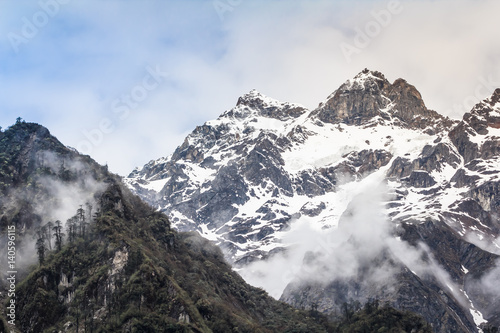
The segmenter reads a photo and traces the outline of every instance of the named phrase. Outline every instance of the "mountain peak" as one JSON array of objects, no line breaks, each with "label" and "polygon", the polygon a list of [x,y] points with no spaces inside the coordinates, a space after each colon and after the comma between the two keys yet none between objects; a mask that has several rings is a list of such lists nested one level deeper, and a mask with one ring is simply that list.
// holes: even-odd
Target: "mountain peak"
[{"label": "mountain peak", "polygon": [[238,98],[238,100],[236,106],[243,105],[249,106],[251,107],[256,105],[257,104],[274,105],[278,105],[282,103],[280,102],[267,96],[254,89]]},{"label": "mountain peak", "polygon": [[[374,93],[376,93],[382,90],[390,84],[389,82],[381,72],[370,70],[366,68],[359,73],[352,79],[347,80],[336,92],[340,91],[344,93],[351,91],[368,91]],[[335,96],[335,93],[330,96]]]},{"label": "mountain peak", "polygon": [[493,92],[492,96],[485,99],[475,105],[470,112],[465,113],[463,117],[463,122],[467,124],[475,130],[478,134],[485,135],[489,133],[488,128],[500,128],[500,87]]},{"label": "mountain peak", "polygon": [[498,104],[500,107],[500,88],[497,88],[493,93],[491,97],[489,99],[491,107],[492,106],[494,106]]},{"label": "mountain peak", "polygon": [[411,122],[416,114],[425,114],[427,109],[420,93],[413,85],[409,84],[406,80],[399,78],[385,91],[385,95],[394,103],[397,105],[397,117],[406,122]]},{"label": "mountain peak", "polygon": [[251,91],[239,97],[237,102],[236,107],[226,112],[221,116],[225,117],[230,116],[235,116],[239,118],[245,118],[251,115],[277,119],[282,120],[287,120],[291,118],[296,118],[306,112],[306,109],[302,106],[298,104],[285,102],[281,102],[275,99],[269,97],[261,93],[255,89],[252,89]]},{"label": "mountain peak", "polygon": [[325,102],[322,102],[316,110],[312,112],[311,116],[317,116],[321,121],[329,123],[337,123],[341,122],[346,124],[359,125],[376,116],[380,115],[380,110],[386,108],[390,101],[383,96],[383,91],[388,88],[390,84],[382,73],[365,69],[352,78],[348,80],[329,96]]},{"label": "mountain peak", "polygon": [[8,130],[11,130],[19,133],[23,133],[27,135],[35,134],[42,137],[46,137],[50,135],[50,133],[48,129],[41,125],[36,123],[27,122],[23,120],[18,120],[17,122],[8,128]]},{"label": "mountain peak", "polygon": [[255,89],[251,89],[248,93],[244,94],[241,98],[253,98],[266,97],[256,89],[254,88]]},{"label": "mountain peak", "polygon": [[66,151],[66,147],[54,137],[53,137],[48,129],[40,124],[22,121],[18,121],[7,129],[1,134],[16,144],[22,146],[24,150],[34,149],[37,150],[43,149],[48,150],[54,150],[60,152]]},{"label": "mountain peak", "polygon": [[[488,118],[500,118],[500,88],[497,88],[490,97],[486,98],[474,106],[470,113],[481,117]],[[464,114],[464,119],[466,117]]]},{"label": "mountain peak", "polygon": [[370,70],[367,68],[364,69],[354,77],[354,80],[359,79],[374,78],[372,79],[386,80],[385,76],[380,72],[378,71],[374,71]]},{"label": "mountain peak", "polygon": [[400,78],[396,80],[391,84],[381,72],[364,69],[353,78],[348,80],[343,84],[312,112],[312,116],[317,117],[322,121],[328,123],[344,123],[350,125],[362,125],[375,121],[394,120],[396,124],[406,127],[421,129],[427,129],[432,132],[436,131],[430,127],[443,127],[444,122],[449,123],[448,119],[431,110],[427,109],[419,91],[405,80]]}]

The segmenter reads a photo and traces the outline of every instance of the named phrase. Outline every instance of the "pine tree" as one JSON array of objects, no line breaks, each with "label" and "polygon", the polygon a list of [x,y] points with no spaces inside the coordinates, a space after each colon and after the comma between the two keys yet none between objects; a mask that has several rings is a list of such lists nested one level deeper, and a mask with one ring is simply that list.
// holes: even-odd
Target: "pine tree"
[{"label": "pine tree", "polygon": [[69,181],[72,179],[72,175],[70,170],[65,167],[64,162],[63,160],[58,171],[58,176],[64,181]]},{"label": "pine tree", "polygon": [[52,237],[51,231],[52,231],[54,223],[50,221],[46,223],[46,224],[43,228],[43,229],[45,233],[45,237],[47,241],[49,250],[51,251],[52,249],[51,241]]},{"label": "pine tree", "polygon": [[76,218],[77,216],[78,225],[81,237],[85,238],[87,226],[88,224],[86,220],[86,217],[85,210],[84,210],[81,205],[80,207],[77,211]]},{"label": "pine tree", "polygon": [[76,239],[77,233],[77,218],[78,217],[74,216],[67,220],[67,227],[66,225],[68,236],[68,242],[72,242]]},{"label": "pine tree", "polygon": [[55,246],[57,250],[57,251],[61,251],[63,242],[64,233],[62,233],[62,227],[60,219],[55,222],[55,226],[51,229],[54,231],[55,241]]},{"label": "pine tree", "polygon": [[44,239],[40,238],[39,238],[36,243],[37,252],[40,265],[41,265],[44,263],[46,250],[45,243]]},{"label": "pine tree", "polygon": [[47,249],[45,243],[46,232],[45,232],[42,228],[38,229],[34,236],[35,239],[36,237],[36,244],[35,244],[39,261],[39,262],[41,266],[44,262]]},{"label": "pine tree", "polygon": [[86,220],[88,228],[87,233],[89,235],[93,234],[94,228],[93,222],[94,222],[93,216],[92,211],[93,213],[93,206],[90,202],[86,202],[85,207],[86,205]]},{"label": "pine tree", "polygon": [[88,219],[86,220],[91,221],[92,219],[92,211],[93,207],[91,203],[87,202],[86,202],[87,214]]},{"label": "pine tree", "polygon": [[102,216],[102,211],[98,208],[94,214],[93,215],[92,220],[93,222],[97,222],[97,219]]}]

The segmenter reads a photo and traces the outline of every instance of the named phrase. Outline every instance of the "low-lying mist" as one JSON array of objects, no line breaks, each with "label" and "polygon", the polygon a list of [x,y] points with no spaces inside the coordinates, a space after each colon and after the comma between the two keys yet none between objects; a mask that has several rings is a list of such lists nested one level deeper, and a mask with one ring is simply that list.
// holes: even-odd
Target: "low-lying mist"
[{"label": "low-lying mist", "polygon": [[334,281],[362,280],[363,284],[376,286],[390,290],[397,275],[405,267],[421,278],[433,277],[455,294],[456,298],[465,303],[464,295],[460,294],[446,271],[439,266],[423,243],[415,247],[397,237],[397,226],[385,214],[385,205],[391,199],[385,182],[361,182],[358,192],[341,217],[337,228],[326,230],[316,228],[312,219],[305,217],[292,221],[290,229],[282,240],[288,247],[286,252],[272,256],[269,260],[252,263],[238,272],[250,283],[264,289],[273,297],[279,299],[288,283],[309,283],[326,285]]},{"label": "low-lying mist", "polygon": [[[0,217],[12,220],[11,224],[16,224],[16,266],[20,271],[35,263],[37,259],[37,254],[35,246],[36,240],[36,231],[51,221],[52,226],[56,221],[60,221],[64,234],[66,230],[66,221],[75,215],[79,208],[87,209],[91,207],[95,210],[99,207],[95,197],[104,191],[106,185],[102,182],[98,181],[86,165],[78,159],[73,159],[47,151],[37,152],[35,174],[30,175],[27,182],[10,189],[7,195],[1,199],[2,212]],[[6,236],[2,235],[0,243],[2,250],[6,245]],[[53,231],[48,229],[47,234],[53,237]],[[4,266],[6,258],[1,258],[0,261]]]}]

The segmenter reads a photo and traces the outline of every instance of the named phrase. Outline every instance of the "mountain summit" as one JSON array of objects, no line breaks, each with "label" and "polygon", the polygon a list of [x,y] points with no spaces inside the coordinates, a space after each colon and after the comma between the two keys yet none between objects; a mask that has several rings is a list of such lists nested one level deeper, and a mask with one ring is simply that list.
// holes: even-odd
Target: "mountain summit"
[{"label": "mountain summit", "polygon": [[[290,119],[296,118],[306,112],[306,109],[300,105],[289,103],[282,103],[274,99],[268,97],[258,92],[257,90],[253,89],[248,93],[240,97],[236,105],[240,107],[240,112],[235,112],[234,109],[222,115],[224,116],[232,116],[241,117],[253,115],[276,119],[284,121]],[[257,111],[257,113],[249,112],[251,111]]]},{"label": "mountain summit", "polygon": [[171,156],[152,161],[131,173],[126,181],[130,188],[154,206],[170,216],[174,227],[180,230],[196,230],[222,247],[226,257],[248,281],[267,288],[272,295],[298,307],[314,308],[329,314],[340,312],[344,301],[353,300],[365,303],[372,299],[384,301],[400,309],[409,309],[421,314],[439,332],[473,332],[487,324],[498,325],[500,316],[497,309],[500,292],[493,286],[500,273],[496,265],[500,252],[498,214],[498,168],[500,157],[498,147],[498,91],[490,98],[478,104],[459,123],[426,108],[419,90],[401,78],[391,83],[380,72],[365,70],[343,84],[313,111],[295,104],[278,102],[254,91],[240,97],[236,106],[194,130]]},{"label": "mountain summit", "polygon": [[321,121],[329,123],[343,123],[351,125],[362,125],[371,122],[389,121],[392,119],[401,126],[414,127],[434,132],[433,126],[445,126],[451,124],[449,120],[435,112],[427,109],[418,90],[404,79],[398,79],[391,84],[382,73],[365,69],[352,79],[348,80],[342,85],[311,113],[318,117]]}]

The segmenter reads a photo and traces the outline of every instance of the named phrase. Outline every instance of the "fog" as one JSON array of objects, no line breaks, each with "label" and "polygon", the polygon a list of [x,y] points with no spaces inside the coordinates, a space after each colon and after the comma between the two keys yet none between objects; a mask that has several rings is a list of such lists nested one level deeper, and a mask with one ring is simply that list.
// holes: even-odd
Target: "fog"
[{"label": "fog", "polygon": [[[50,222],[61,221],[64,233],[66,233],[66,221],[73,216],[80,207],[86,209],[87,205],[94,207],[94,213],[97,207],[95,195],[105,190],[105,184],[96,180],[90,172],[89,167],[79,160],[61,156],[49,151],[42,151],[37,153],[35,158],[37,170],[46,168],[58,176],[44,174],[43,172],[34,172],[22,187],[14,187],[10,189],[8,195],[2,199],[3,212],[0,213],[6,217],[17,212],[28,214],[33,210],[34,215],[23,219],[24,223],[16,225],[16,269],[23,270],[37,261],[37,256],[35,246],[36,241],[35,236],[36,230]],[[63,181],[60,174],[64,169],[69,175],[73,175],[71,180]],[[0,242],[2,248],[6,247],[5,234]],[[0,261],[4,266],[6,258],[1,257]],[[54,234],[51,229],[50,234]]]},{"label": "fog", "polygon": [[59,179],[51,177],[43,177],[39,180],[42,185],[48,192],[54,203],[50,205],[46,202],[41,201],[36,203],[36,212],[45,220],[43,222],[59,220],[65,225],[67,219],[75,215],[76,210],[81,206],[85,206],[87,203],[95,207],[96,203],[94,198],[96,193],[104,192],[105,184],[96,180],[88,172],[89,167],[78,160],[63,159],[51,152],[43,152],[44,160],[44,166],[49,167],[53,173],[58,173],[62,165],[73,174],[77,174],[78,179],[74,182],[63,182]]},{"label": "fog", "polygon": [[396,276],[404,265],[421,279],[432,278],[439,282],[443,288],[453,294],[460,303],[466,305],[466,299],[447,273],[437,262],[426,245],[421,243],[414,247],[397,237],[397,225],[393,224],[385,214],[385,205],[390,199],[389,191],[386,185],[378,179],[360,183],[356,194],[347,209],[341,217],[337,228],[326,230],[315,228],[312,219],[305,217],[292,221],[290,229],[283,238],[283,244],[288,246],[288,250],[284,253],[273,256],[269,260],[256,262],[238,271],[249,283],[263,288],[274,298],[280,298],[285,288],[290,282],[319,284],[325,286],[333,281],[359,281],[365,286],[375,286],[380,290],[390,291]]}]

